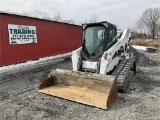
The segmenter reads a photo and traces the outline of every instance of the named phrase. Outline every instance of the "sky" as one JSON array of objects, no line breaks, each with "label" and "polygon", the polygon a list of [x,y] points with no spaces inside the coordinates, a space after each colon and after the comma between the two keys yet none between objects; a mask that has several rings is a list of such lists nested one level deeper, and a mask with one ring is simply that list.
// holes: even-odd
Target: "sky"
[{"label": "sky", "polygon": [[22,14],[22,13],[27,12],[39,11],[47,13],[48,16],[51,17],[58,13],[60,14],[63,19],[67,20],[71,19],[77,22],[85,20],[90,18],[93,14],[97,16],[99,22],[100,21],[107,21],[117,25],[120,28],[132,28],[137,20],[141,17],[142,13],[148,8],[151,8],[160,7],[160,0],[0,0],[0,11],[4,11]]}]

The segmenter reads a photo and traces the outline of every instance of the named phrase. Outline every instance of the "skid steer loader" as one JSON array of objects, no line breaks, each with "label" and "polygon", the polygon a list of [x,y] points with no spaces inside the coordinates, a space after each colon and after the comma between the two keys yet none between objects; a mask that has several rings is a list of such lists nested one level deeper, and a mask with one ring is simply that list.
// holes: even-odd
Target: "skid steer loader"
[{"label": "skid steer loader", "polygon": [[130,48],[128,45],[130,35],[128,28],[123,31],[118,31],[114,25],[106,21],[104,22],[85,24],[82,25],[83,31],[82,47],[81,47],[76,50],[72,52],[72,64],[73,70],[65,70],[59,69],[51,71],[47,78],[39,85],[39,92],[40,92],[58,97],[81,103],[97,107],[104,109],[107,109],[111,103],[112,103],[116,100],[118,95],[118,91],[125,92],[129,82],[133,77],[135,73],[136,65],[135,60],[133,56],[130,52]]}]

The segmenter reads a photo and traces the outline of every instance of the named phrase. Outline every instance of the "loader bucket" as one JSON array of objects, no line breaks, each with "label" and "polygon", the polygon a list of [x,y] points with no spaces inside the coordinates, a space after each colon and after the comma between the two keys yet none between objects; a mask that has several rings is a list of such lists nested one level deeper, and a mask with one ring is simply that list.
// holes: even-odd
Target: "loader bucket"
[{"label": "loader bucket", "polygon": [[103,109],[107,109],[111,103],[115,101],[118,95],[117,84],[116,78],[114,76],[110,76],[97,74],[81,72],[77,72],[69,70],[56,69],[58,70],[56,70],[51,71],[51,72],[48,76],[39,86],[39,92],[40,92],[58,97],[85,104],[92,106],[98,107]]}]

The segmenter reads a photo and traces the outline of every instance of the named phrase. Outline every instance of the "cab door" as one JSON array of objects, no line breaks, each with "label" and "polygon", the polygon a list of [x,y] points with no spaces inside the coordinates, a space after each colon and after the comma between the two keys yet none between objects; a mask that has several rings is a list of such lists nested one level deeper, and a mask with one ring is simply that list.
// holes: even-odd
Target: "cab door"
[{"label": "cab door", "polygon": [[111,51],[115,52],[111,54],[114,54],[110,60],[109,58],[107,69],[106,67],[106,72],[109,72],[113,70],[118,64],[120,59],[117,54],[115,50],[117,48],[112,48],[112,46],[117,42],[116,35],[117,37],[117,32],[115,27],[114,26],[110,26],[108,29],[107,41],[106,50],[111,49]]}]

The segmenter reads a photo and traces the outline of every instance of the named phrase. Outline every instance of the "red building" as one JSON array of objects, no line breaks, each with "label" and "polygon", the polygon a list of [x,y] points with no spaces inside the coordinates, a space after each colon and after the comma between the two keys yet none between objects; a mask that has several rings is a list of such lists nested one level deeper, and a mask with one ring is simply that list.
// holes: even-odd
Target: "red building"
[{"label": "red building", "polygon": [[67,53],[79,47],[80,47],[81,43],[82,31],[81,26],[70,24],[53,21],[35,18],[5,13],[0,13],[0,66],[1,66],[23,62],[40,58],[50,56]]}]

